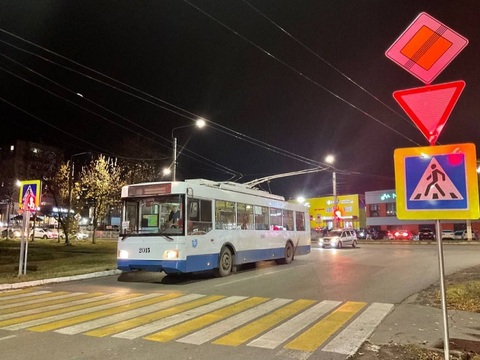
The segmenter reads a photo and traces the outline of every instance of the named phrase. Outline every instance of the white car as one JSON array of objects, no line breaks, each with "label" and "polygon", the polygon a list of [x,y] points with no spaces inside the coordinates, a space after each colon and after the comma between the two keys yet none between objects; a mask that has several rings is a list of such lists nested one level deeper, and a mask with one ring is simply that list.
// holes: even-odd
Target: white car
[{"label": "white car", "polygon": [[58,239],[58,233],[50,230],[48,229],[38,228],[34,228],[31,233],[32,240],[34,238],[53,239]]},{"label": "white car", "polygon": [[335,229],[329,231],[326,235],[319,238],[319,243],[323,248],[328,247],[341,248],[345,246],[349,245],[355,248],[357,244],[357,236],[354,230],[346,229]]},{"label": "white car", "polygon": [[455,239],[454,232],[453,230],[442,230],[441,233],[442,239],[448,239],[453,240]]},{"label": "white car", "polygon": [[[454,237],[455,239],[464,240],[468,239],[468,237],[467,230],[459,230],[454,232]],[[472,229],[471,233],[472,237],[473,240],[477,240],[477,235]]]}]

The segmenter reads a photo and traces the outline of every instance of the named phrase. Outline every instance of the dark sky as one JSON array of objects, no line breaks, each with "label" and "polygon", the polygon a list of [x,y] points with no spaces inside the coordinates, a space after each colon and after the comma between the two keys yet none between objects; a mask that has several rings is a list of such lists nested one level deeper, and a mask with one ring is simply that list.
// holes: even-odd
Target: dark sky
[{"label": "dark sky", "polygon": [[[240,183],[271,175],[318,167],[328,153],[335,155],[339,195],[394,188],[393,151],[397,148],[428,146],[428,142],[391,96],[394,91],[424,86],[422,82],[388,59],[384,53],[421,12],[426,12],[468,39],[470,43],[435,80],[433,84],[464,80],[466,87],[438,140],[438,144],[478,142],[480,135],[478,120],[480,113],[480,3],[476,0],[399,1],[387,0],[235,0],[69,1],[0,0],[0,140],[30,139],[67,148],[73,153],[92,151],[120,157],[159,159],[172,155],[172,129],[191,124],[198,115],[210,121],[203,131],[188,126],[174,131],[180,147],[186,144],[186,149],[178,158],[178,177],[229,180],[233,174],[243,174]],[[261,184],[264,188],[287,197],[328,195],[332,193],[332,174],[327,172],[284,178]],[[169,165],[167,159],[158,163]]]}]

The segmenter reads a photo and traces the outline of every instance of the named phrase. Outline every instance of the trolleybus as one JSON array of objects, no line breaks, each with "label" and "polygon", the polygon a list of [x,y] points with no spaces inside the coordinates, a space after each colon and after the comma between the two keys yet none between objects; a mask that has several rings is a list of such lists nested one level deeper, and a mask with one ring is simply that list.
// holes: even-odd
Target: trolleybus
[{"label": "trolleybus", "polygon": [[122,190],[122,220],[118,242],[117,263],[118,269],[127,272],[139,270],[164,272],[168,274],[190,273],[211,270],[218,276],[228,276],[238,265],[266,260],[274,260],[278,263],[291,263],[295,256],[308,254],[311,250],[311,242],[307,208],[300,204],[287,202],[283,197],[233,182],[218,182],[202,179],[193,179],[184,181],[143,183],[124,186]]}]

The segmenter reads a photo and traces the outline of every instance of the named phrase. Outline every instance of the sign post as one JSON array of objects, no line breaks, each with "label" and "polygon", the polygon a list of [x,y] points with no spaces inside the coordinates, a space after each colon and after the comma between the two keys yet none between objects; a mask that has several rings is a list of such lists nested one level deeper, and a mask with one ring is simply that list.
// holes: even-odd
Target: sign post
[{"label": "sign post", "polygon": [[21,181],[19,196],[19,205],[22,210],[23,220],[23,224],[21,237],[21,241],[19,263],[18,275],[26,275],[27,265],[28,243],[28,238],[30,231],[30,218],[32,214],[36,212],[40,202],[41,187],[40,180],[30,180],[26,181]]},{"label": "sign post", "polygon": [[[415,157],[415,152],[420,149],[396,149],[395,154],[395,178],[397,194],[397,215],[399,219],[435,219],[435,224],[438,249],[444,332],[444,359],[449,360],[449,339],[445,289],[443,250],[440,219],[471,219],[479,217],[478,191],[475,154],[472,156],[471,149],[476,153],[474,144],[453,145],[453,150],[434,146],[453,108],[465,85],[463,81],[437,85],[429,85],[462,50],[468,44],[468,40],[423,11],[385,53],[387,57],[427,85],[421,88],[398,91],[392,95],[428,140],[432,150]],[[410,157],[405,156],[408,151],[413,151]]]}]

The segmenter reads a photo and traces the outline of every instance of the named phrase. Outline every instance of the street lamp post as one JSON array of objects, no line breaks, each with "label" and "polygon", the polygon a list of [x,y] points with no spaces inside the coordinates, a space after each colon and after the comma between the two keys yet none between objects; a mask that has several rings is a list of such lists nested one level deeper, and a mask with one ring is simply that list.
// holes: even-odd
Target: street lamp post
[{"label": "street lamp post", "polygon": [[171,136],[173,141],[173,166],[172,177],[172,181],[176,181],[177,160],[177,139],[174,135],[174,131],[178,129],[183,128],[194,126],[198,127],[199,128],[203,128],[206,124],[205,120],[200,118],[201,119],[197,119],[195,123],[193,124],[186,125],[173,128],[171,132]]},{"label": "street lamp post", "polygon": [[326,162],[332,165],[332,170],[333,168],[332,175],[332,180],[333,200],[334,204],[333,209],[333,227],[336,228],[338,227],[337,210],[338,201],[337,194],[336,173],[335,168],[333,165],[335,159],[333,155],[328,155],[325,159]]}]

